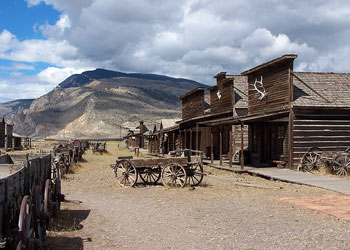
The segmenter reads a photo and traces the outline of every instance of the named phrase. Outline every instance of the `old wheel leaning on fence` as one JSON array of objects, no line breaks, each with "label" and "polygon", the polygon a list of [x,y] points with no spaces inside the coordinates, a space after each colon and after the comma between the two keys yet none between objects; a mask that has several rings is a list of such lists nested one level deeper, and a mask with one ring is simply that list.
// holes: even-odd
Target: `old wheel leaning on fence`
[{"label": "old wheel leaning on fence", "polygon": [[34,220],[33,209],[32,203],[29,196],[28,195],[23,197],[21,204],[18,225],[18,239],[17,250],[28,249],[38,249],[39,245],[38,239],[35,238]]},{"label": "old wheel leaning on fence", "polygon": [[299,168],[303,171],[319,171],[321,167],[323,164],[321,157],[322,151],[321,149],[315,147],[310,149],[309,149],[307,153],[303,155],[302,159],[301,160],[301,168]]},{"label": "old wheel leaning on fence", "polygon": [[134,186],[137,182],[138,174],[136,168],[130,161],[126,160],[121,160],[117,162],[115,167],[114,170],[117,180],[121,186]]},{"label": "old wheel leaning on fence", "polygon": [[191,185],[192,186],[197,186],[202,182],[203,178],[203,168],[202,166],[199,162],[191,164],[186,170],[187,178],[187,183]]},{"label": "old wheel leaning on fence", "polygon": [[342,153],[335,158],[332,164],[332,169],[334,174],[341,176],[345,176],[349,174],[350,172],[350,154],[348,153]]},{"label": "old wheel leaning on fence", "polygon": [[159,167],[147,168],[142,171],[138,173],[140,177],[143,182],[143,183],[148,184],[155,184],[160,180],[161,176],[161,168],[158,166]]},{"label": "old wheel leaning on fence", "polygon": [[163,168],[162,173],[162,181],[165,186],[174,187],[182,187],[186,184],[187,176],[185,168],[179,164],[175,163],[169,163]]}]

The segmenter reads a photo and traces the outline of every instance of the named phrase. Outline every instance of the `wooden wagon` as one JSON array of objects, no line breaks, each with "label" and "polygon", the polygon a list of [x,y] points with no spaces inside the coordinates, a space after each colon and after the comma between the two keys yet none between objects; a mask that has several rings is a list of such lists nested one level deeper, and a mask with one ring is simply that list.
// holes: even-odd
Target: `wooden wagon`
[{"label": "wooden wagon", "polygon": [[336,175],[343,176],[350,174],[350,146],[344,151],[324,151],[321,149],[316,147],[312,147],[302,157],[300,162],[299,169],[303,171],[319,171],[322,166],[323,166],[331,170],[332,173]]},{"label": "wooden wagon", "polygon": [[[45,236],[46,235],[45,228],[48,222],[49,217],[55,209],[59,207],[59,203],[62,198],[60,191],[60,180],[56,176],[57,171],[53,169],[51,154],[47,155],[39,155],[31,160],[28,155],[24,163],[16,167],[17,171],[0,179],[0,248],[11,249],[46,249]],[[0,167],[9,167],[14,161],[10,156],[6,155],[0,157]]]},{"label": "wooden wagon", "polygon": [[202,181],[204,173],[203,171],[202,162],[199,157],[193,157],[191,152],[197,152],[199,151],[183,150],[173,151],[173,153],[181,155],[188,154],[186,156],[163,158],[154,158],[132,159],[125,157],[118,158],[117,163],[113,166],[115,175],[121,186],[135,186],[139,178],[145,184],[156,184],[161,179],[163,184],[166,186],[175,187],[183,187],[187,184],[193,186],[199,185]]}]

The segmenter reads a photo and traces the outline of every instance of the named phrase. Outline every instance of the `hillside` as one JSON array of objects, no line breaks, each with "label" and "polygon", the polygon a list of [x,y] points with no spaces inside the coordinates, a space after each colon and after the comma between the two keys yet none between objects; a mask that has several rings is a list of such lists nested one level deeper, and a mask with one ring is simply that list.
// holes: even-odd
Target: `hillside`
[{"label": "hillside", "polygon": [[[181,117],[179,96],[197,87],[207,87],[195,81],[151,74],[130,74],[100,69],[70,76],[49,93],[35,100],[26,101],[27,105],[17,109],[13,109],[10,115],[5,116],[9,121],[15,124],[15,132],[22,135],[37,137],[52,137],[60,139],[69,138],[115,138],[125,134],[128,127],[136,126],[139,121],[143,119],[147,127],[152,127],[157,120],[165,118],[177,118]],[[5,104],[0,104],[0,117],[5,109]]]}]

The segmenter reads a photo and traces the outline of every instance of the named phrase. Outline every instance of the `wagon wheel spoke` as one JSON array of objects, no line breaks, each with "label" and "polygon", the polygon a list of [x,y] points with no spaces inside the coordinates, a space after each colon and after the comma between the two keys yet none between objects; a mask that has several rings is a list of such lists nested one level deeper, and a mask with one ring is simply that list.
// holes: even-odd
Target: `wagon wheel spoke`
[{"label": "wagon wheel spoke", "polygon": [[163,168],[162,175],[162,181],[165,186],[179,187],[183,187],[185,185],[187,176],[186,177],[186,172],[184,168],[180,165],[175,163],[169,163]]},{"label": "wagon wheel spoke", "polygon": [[187,172],[187,178],[189,179],[189,183],[193,186],[197,186],[198,185],[202,182],[203,178],[203,167],[199,164],[201,163],[193,163],[195,164],[191,165]]},{"label": "wagon wheel spoke", "polygon": [[341,176],[343,176],[347,175],[350,169],[349,168],[350,163],[350,159],[348,156],[348,154],[339,154],[334,160],[332,164],[333,172],[335,174]]},{"label": "wagon wheel spoke", "polygon": [[137,172],[135,166],[132,165],[130,161],[126,160],[120,160],[122,161],[118,161],[115,168],[115,173],[117,180],[121,186],[133,186],[136,184],[137,180],[138,173]]}]

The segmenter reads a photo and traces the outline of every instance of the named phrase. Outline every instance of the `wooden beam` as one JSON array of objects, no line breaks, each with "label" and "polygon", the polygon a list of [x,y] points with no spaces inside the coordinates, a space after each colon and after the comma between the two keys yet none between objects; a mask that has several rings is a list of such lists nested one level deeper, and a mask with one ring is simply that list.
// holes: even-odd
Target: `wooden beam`
[{"label": "wooden beam", "polygon": [[[175,135],[176,131],[173,131],[172,136],[173,134],[172,138],[173,136],[173,146],[172,150],[176,150],[176,146],[175,139],[176,141],[175,137],[176,139]],[[170,150],[169,149],[169,151],[170,151]]]},{"label": "wooden beam", "polygon": [[230,136],[229,141],[229,166],[232,167],[232,158],[233,154],[232,151],[233,153],[232,142],[233,141],[232,134],[233,136],[232,127],[234,126],[231,126]]},{"label": "wooden beam", "polygon": [[222,157],[223,159],[222,154],[223,150],[222,146],[223,142],[222,135],[222,128],[220,125],[219,140],[220,138],[219,142],[220,140],[219,144],[220,143],[219,147],[220,151],[220,166],[222,166],[223,161]]},{"label": "wooden beam", "polygon": [[196,149],[198,152],[199,148],[199,126],[200,125],[196,124]]},{"label": "wooden beam", "polygon": [[183,149],[183,142],[182,144],[183,140],[182,135],[182,131],[180,128],[179,133],[179,137],[180,141],[179,139],[180,145],[180,149]]},{"label": "wooden beam", "polygon": [[288,127],[288,152],[289,150],[288,161],[289,169],[293,169],[294,157],[293,158],[294,152],[293,154],[294,145],[293,147],[294,135],[293,131],[294,129],[294,113],[293,109],[294,91],[293,79],[291,76],[292,73],[294,75],[290,68],[289,70],[289,84],[290,104],[289,120]]},{"label": "wooden beam", "polygon": [[213,133],[212,128],[210,133],[211,139],[210,138],[211,143],[211,163],[213,163],[214,159],[213,144]]},{"label": "wooden beam", "polygon": [[243,132],[244,128],[244,124],[242,122],[241,124],[241,160],[240,158],[241,162],[241,170],[245,169],[244,168],[244,130]]},{"label": "wooden beam", "polygon": [[186,149],[187,147],[187,131],[185,128],[184,133],[184,144],[183,149]]},{"label": "wooden beam", "polygon": [[292,108],[290,110],[289,116],[288,133],[288,165],[289,169],[293,169],[294,156],[293,152],[294,148],[293,146],[294,136],[293,129],[294,131],[294,112]]},{"label": "wooden beam", "polygon": [[193,138],[192,134],[193,130],[192,132],[192,128],[190,128],[190,149],[193,149],[193,141],[192,138],[193,140],[192,136]]}]

